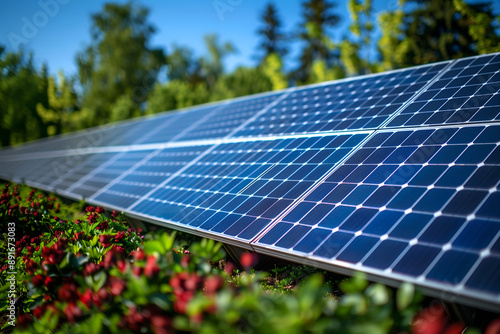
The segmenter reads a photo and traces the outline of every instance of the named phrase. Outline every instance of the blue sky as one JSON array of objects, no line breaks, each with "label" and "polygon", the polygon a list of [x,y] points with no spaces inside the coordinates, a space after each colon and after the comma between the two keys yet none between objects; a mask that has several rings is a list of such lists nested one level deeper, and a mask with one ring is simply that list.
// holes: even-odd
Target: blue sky
[{"label": "blue sky", "polygon": [[[227,58],[227,69],[231,70],[240,65],[254,65],[258,38],[256,31],[259,26],[259,16],[268,0],[144,0],[137,2],[150,8],[150,22],[158,29],[152,40],[152,45],[169,50],[173,44],[190,46],[199,57],[206,52],[203,40],[204,35],[212,33],[219,35],[220,42],[230,41],[236,46],[238,53]],[[0,44],[5,45],[9,51],[13,51],[16,45],[22,45],[25,50],[34,52],[36,64],[48,63],[50,72],[55,74],[60,69],[71,75],[76,73],[75,54],[84,48],[90,41],[91,14],[100,11],[106,1],[102,0],[85,1],[81,0],[17,0],[0,2]],[[285,31],[294,31],[301,19],[301,0],[275,0]],[[332,40],[339,40],[346,31],[349,23],[346,1],[338,1],[336,11],[342,18],[342,24],[332,32]],[[374,0],[375,12],[394,8],[397,4],[397,0]],[[297,55],[298,46],[294,44],[287,66],[293,65],[293,60]],[[216,1],[227,5],[225,12],[215,10]],[[123,3],[127,1],[118,0],[113,2]]]}]

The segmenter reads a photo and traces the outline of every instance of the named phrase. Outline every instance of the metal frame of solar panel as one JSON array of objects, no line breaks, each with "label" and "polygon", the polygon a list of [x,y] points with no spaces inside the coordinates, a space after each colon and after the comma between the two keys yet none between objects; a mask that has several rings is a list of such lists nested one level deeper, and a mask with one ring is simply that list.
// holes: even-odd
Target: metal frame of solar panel
[{"label": "metal frame of solar panel", "polygon": [[500,54],[491,54],[250,96],[106,126],[52,139],[41,140],[18,148],[0,151],[0,176],[77,199],[85,197],[87,202],[127,212],[130,216],[208,237],[241,247],[343,273],[363,271],[373,279],[395,285],[402,281],[412,282],[438,297],[496,311],[500,303],[500,107]]}]

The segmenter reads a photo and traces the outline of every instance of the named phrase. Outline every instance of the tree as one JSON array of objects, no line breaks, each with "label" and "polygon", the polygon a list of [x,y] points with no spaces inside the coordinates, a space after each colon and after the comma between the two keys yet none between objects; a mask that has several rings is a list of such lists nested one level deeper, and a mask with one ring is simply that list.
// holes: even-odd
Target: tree
[{"label": "tree", "polygon": [[348,7],[352,22],[349,27],[349,29],[353,36],[352,40],[346,38],[339,44],[340,52],[340,58],[345,68],[348,75],[366,74],[373,72],[374,69],[371,62],[370,51],[371,53],[371,35],[373,30],[372,15],[373,9],[371,0],[364,0],[363,2],[356,0],[349,0]]},{"label": "tree", "polygon": [[[164,50],[151,48],[148,42],[155,31],[154,27],[148,23],[148,9],[129,2],[125,4],[108,3],[104,5],[103,10],[99,13],[92,15],[92,26],[91,30],[92,44],[76,56],[79,69],[79,78],[84,90],[83,103],[82,107],[92,114],[94,124],[99,124],[110,118],[112,108],[116,107],[123,111],[124,104],[128,100],[132,100],[134,112],[113,113],[127,118],[132,114],[137,114],[143,103],[154,86],[158,73],[165,62]],[[119,101],[120,106],[113,106]]]},{"label": "tree", "polygon": [[216,84],[210,100],[214,101],[243,96],[264,92],[270,91],[273,87],[271,82],[267,76],[262,71],[259,67],[254,68],[248,67],[238,67],[233,73],[227,74],[220,77]]},{"label": "tree", "polygon": [[219,44],[217,35],[206,35],[204,38],[209,55],[208,57],[204,57],[199,60],[201,66],[202,72],[202,76],[206,79],[209,89],[213,89],[218,79],[224,72],[224,59],[229,55],[236,52],[235,48],[229,41],[223,44]]},{"label": "tree", "polygon": [[456,9],[467,21],[469,34],[475,43],[475,49],[478,54],[500,52],[500,36],[496,33],[500,28],[500,17],[496,17],[492,14],[491,3],[477,4],[470,5],[461,0],[454,0],[453,3]]},{"label": "tree", "polygon": [[335,4],[327,0],[308,0],[302,4],[303,10],[303,22],[300,24],[298,37],[305,44],[301,52],[300,59],[300,64],[297,70],[294,71],[293,76],[299,83],[307,82],[310,77],[313,64],[316,61],[323,61],[327,67],[331,67],[335,64],[335,60],[338,60],[338,56],[333,53],[334,46],[329,37],[328,30],[338,24],[340,20],[339,16],[333,13],[333,9]]},{"label": "tree", "polygon": [[42,102],[37,104],[36,109],[46,126],[48,135],[56,135],[72,130],[72,114],[76,111],[77,95],[73,87],[74,83],[74,79],[66,79],[61,70],[59,73],[59,82],[58,84],[53,76],[49,77],[47,90],[48,102],[47,108]]},{"label": "tree", "polygon": [[263,25],[257,32],[260,37],[261,35],[261,41],[258,48],[263,54],[260,63],[264,63],[265,59],[272,54],[276,54],[282,58],[289,52],[285,44],[286,40],[286,35],[281,31],[282,23],[278,15],[277,9],[273,3],[269,2],[266,6],[261,16],[261,20]]},{"label": "tree", "polygon": [[169,80],[179,80],[187,82],[193,85],[203,81],[201,73],[201,65],[199,60],[194,57],[193,50],[187,47],[174,45],[172,48],[172,52],[168,55],[167,60],[167,75]]},{"label": "tree", "polygon": [[47,69],[45,65],[39,74],[33,63],[33,56],[26,57],[22,51],[15,53],[5,52],[4,48],[0,46],[0,142],[2,146],[7,146],[47,136],[46,127],[43,120],[37,112],[36,107],[37,103],[47,103]]},{"label": "tree", "polygon": [[[490,3],[475,3],[467,4],[461,0],[444,0],[440,1],[424,0],[409,0],[405,6],[405,16],[395,12],[392,16],[384,16],[393,19],[392,23],[401,24],[401,28],[395,26],[396,30],[402,29],[399,37],[393,33],[391,38],[387,38],[387,30],[383,35],[384,43],[391,46],[392,51],[400,52],[394,57],[383,51],[383,63],[391,63],[386,59],[389,57],[396,61],[394,65],[398,66],[408,66],[424,64],[440,61],[471,56],[484,52],[490,52],[499,49],[499,38],[497,32],[498,25]],[[397,36],[397,44],[392,38]]]},{"label": "tree", "polygon": [[270,80],[273,90],[278,90],[283,89],[288,87],[288,82],[286,77],[283,71],[283,63],[281,58],[277,53],[272,53],[265,58],[263,63],[260,67],[264,75]]}]

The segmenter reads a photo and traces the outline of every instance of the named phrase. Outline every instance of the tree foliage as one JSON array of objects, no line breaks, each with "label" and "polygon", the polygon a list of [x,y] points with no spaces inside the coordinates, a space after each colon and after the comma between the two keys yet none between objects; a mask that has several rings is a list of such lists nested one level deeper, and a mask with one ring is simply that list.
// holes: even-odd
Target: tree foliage
[{"label": "tree foliage", "polygon": [[47,68],[43,67],[41,71],[37,71],[33,62],[33,55],[27,56],[22,52],[15,53],[5,52],[5,48],[0,48],[0,140],[2,146],[7,146],[47,136],[46,126],[43,119],[37,112],[37,103],[47,104],[47,97],[46,93],[48,84]]},{"label": "tree foliage", "polygon": [[287,38],[284,32],[282,32],[282,23],[278,15],[278,11],[273,2],[268,2],[265,8],[261,15],[262,26],[257,32],[261,39],[258,49],[262,54],[260,61],[262,64],[271,54],[276,54],[282,58],[288,53],[288,49],[286,45]]},{"label": "tree foliage", "polygon": [[340,21],[340,17],[332,11],[337,6],[333,2],[326,0],[308,0],[302,4],[303,14],[302,13],[303,20],[300,24],[298,37],[304,45],[301,51],[299,62],[299,67],[294,71],[293,76],[298,83],[306,83],[310,77],[312,68],[315,61],[323,61],[328,68],[333,65],[334,61],[339,57],[333,53],[333,44],[329,36],[329,29],[336,26]]},{"label": "tree foliage", "polygon": [[144,7],[129,2],[125,4],[106,3],[101,12],[92,15],[92,26],[91,31],[92,41],[91,45],[77,55],[80,82],[84,88],[82,108],[88,109],[93,118],[91,122],[95,125],[111,119],[116,120],[138,115],[140,111],[141,104],[146,101],[149,92],[156,81],[157,75],[165,61],[164,50],[150,47],[150,40],[156,29],[148,22],[148,10]]}]

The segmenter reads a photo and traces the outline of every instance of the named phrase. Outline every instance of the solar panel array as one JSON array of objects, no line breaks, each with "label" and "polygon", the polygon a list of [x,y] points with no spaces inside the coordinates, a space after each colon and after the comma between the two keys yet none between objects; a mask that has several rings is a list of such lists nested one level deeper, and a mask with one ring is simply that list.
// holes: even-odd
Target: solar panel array
[{"label": "solar panel array", "polygon": [[401,281],[410,281],[440,297],[495,310],[500,304],[500,54],[491,54],[252,96],[110,125],[0,151],[0,176],[91,203],[125,211],[131,216],[183,230],[263,253],[298,261],[341,272],[364,271],[373,279],[396,284]]}]

